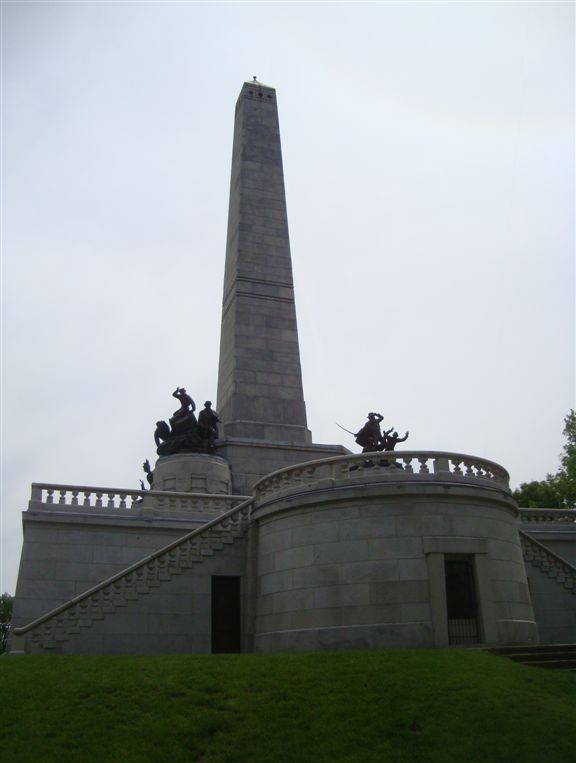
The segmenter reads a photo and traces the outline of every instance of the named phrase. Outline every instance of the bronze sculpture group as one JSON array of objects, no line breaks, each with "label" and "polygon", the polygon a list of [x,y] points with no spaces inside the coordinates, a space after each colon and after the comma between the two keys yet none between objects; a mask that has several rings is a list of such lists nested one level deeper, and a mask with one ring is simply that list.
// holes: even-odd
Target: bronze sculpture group
[{"label": "bronze sculpture group", "polygon": [[[206,401],[197,418],[195,414],[196,404],[184,387],[177,387],[171,395],[179,401],[180,406],[169,419],[169,423],[163,420],[157,421],[154,437],[159,457],[184,453],[206,453],[211,454],[215,452],[215,443],[219,435],[218,425],[220,420],[210,401]],[[356,443],[362,447],[362,452],[389,452],[394,450],[397,443],[407,441],[409,434],[408,430],[402,438],[394,428],[382,431],[380,425],[384,418],[380,413],[368,412],[367,421],[358,432],[353,433]],[[153,489],[153,474],[148,459],[143,465],[149,487]],[[146,488],[141,480],[142,490]]]},{"label": "bronze sculpture group", "polygon": [[[212,407],[211,401],[206,401],[197,419],[195,415],[196,404],[184,387],[178,387],[171,395],[179,401],[180,406],[169,419],[169,424],[162,420],[156,422],[156,429],[154,435],[158,456],[164,456],[190,452],[215,453],[215,443],[219,436],[218,425],[221,421]],[[367,421],[361,429],[354,434],[356,443],[362,447],[362,452],[393,451],[398,443],[406,441],[409,435],[408,430],[402,438],[393,427],[382,432],[380,426],[384,418],[380,413],[368,412]],[[145,468],[150,483],[150,470]]]},{"label": "bronze sculpture group", "polygon": [[388,431],[381,432],[380,425],[384,418],[380,413],[371,412],[367,415],[368,420],[360,430],[355,433],[355,442],[362,447],[362,452],[393,451],[397,443],[407,441],[409,434],[407,430],[405,436],[401,438],[393,426]]},{"label": "bronze sculpture group", "polygon": [[196,418],[195,414],[196,406],[194,401],[183,387],[178,387],[171,395],[180,401],[180,406],[169,420],[169,424],[162,420],[157,422],[154,437],[157,448],[157,455],[163,456],[194,452],[205,453],[215,453],[215,442],[219,436],[218,427],[219,419],[212,407],[211,401],[206,401],[203,409]]}]

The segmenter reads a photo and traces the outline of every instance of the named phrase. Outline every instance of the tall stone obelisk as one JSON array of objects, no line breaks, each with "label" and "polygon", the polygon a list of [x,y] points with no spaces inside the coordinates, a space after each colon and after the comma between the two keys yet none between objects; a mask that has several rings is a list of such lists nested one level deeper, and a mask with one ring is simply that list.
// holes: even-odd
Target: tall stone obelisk
[{"label": "tall stone obelisk", "polygon": [[256,81],[243,84],[236,107],[231,177],[218,384],[218,411],[226,438],[239,438],[281,443],[306,444],[312,440],[307,425],[302,383],[278,116],[275,90]]},{"label": "tall stone obelisk", "polygon": [[278,116],[275,90],[257,81],[244,83],[236,105],[222,318],[218,388],[218,414],[222,422],[216,453],[228,461],[231,467],[233,493],[249,494],[254,483],[263,476],[287,466],[349,452],[340,445],[313,444],[307,425],[301,372]]}]

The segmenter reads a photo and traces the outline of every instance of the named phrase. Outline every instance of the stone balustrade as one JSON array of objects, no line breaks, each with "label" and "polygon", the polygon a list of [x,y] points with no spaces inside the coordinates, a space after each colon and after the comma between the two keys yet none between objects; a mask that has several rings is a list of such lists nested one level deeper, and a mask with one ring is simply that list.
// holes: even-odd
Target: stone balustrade
[{"label": "stone balustrade", "polygon": [[279,491],[289,490],[302,486],[308,486],[326,480],[339,481],[365,479],[368,475],[384,480],[420,481],[425,480],[461,482],[471,484],[491,484],[509,492],[509,475],[505,469],[492,461],[469,455],[445,452],[423,451],[396,451],[390,452],[366,453],[312,461],[279,470],[257,482],[254,487],[256,499],[265,498]]},{"label": "stone balustrade", "polygon": [[553,579],[576,596],[576,567],[573,566],[564,559],[556,554],[547,547],[525,532],[520,531],[519,534],[525,562],[526,562],[540,569],[544,574]]},{"label": "stone balustrade", "polygon": [[212,513],[217,512],[222,513],[228,511],[241,502],[247,499],[247,496],[146,490],[131,490],[116,488],[72,485],[41,483],[32,483],[31,499],[29,505],[29,509],[41,509],[46,508],[59,511],[95,512],[134,513],[144,507],[158,509],[159,511]]},{"label": "stone balustrade", "polygon": [[530,509],[520,508],[520,518],[523,523],[533,524],[534,523],[551,523],[572,524],[576,525],[576,509]]}]

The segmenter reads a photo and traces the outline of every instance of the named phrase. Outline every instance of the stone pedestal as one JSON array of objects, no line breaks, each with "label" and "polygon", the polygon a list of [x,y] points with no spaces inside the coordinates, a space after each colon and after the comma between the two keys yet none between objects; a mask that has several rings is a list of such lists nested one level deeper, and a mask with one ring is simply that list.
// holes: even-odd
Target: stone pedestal
[{"label": "stone pedestal", "polygon": [[155,464],[153,490],[218,494],[231,494],[231,474],[228,462],[223,458],[213,455],[198,453],[183,453],[175,455],[160,457]]}]

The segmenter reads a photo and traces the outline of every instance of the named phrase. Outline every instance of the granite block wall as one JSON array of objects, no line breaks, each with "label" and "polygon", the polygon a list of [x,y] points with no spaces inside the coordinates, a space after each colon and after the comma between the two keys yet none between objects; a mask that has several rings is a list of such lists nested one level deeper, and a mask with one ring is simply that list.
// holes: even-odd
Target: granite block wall
[{"label": "granite block wall", "polygon": [[[537,636],[519,541],[516,513],[510,501],[494,499],[489,491],[424,488],[426,496],[405,486],[400,490],[374,485],[338,490],[319,490],[261,502],[254,514],[258,527],[258,582],[254,649],[263,651],[358,647],[433,646],[448,645],[446,628],[440,624],[438,609],[446,606],[443,572],[443,554],[468,554],[479,560],[476,565],[477,585],[480,600],[481,642],[488,643],[537,641]],[[437,556],[441,566],[429,563]]]}]

